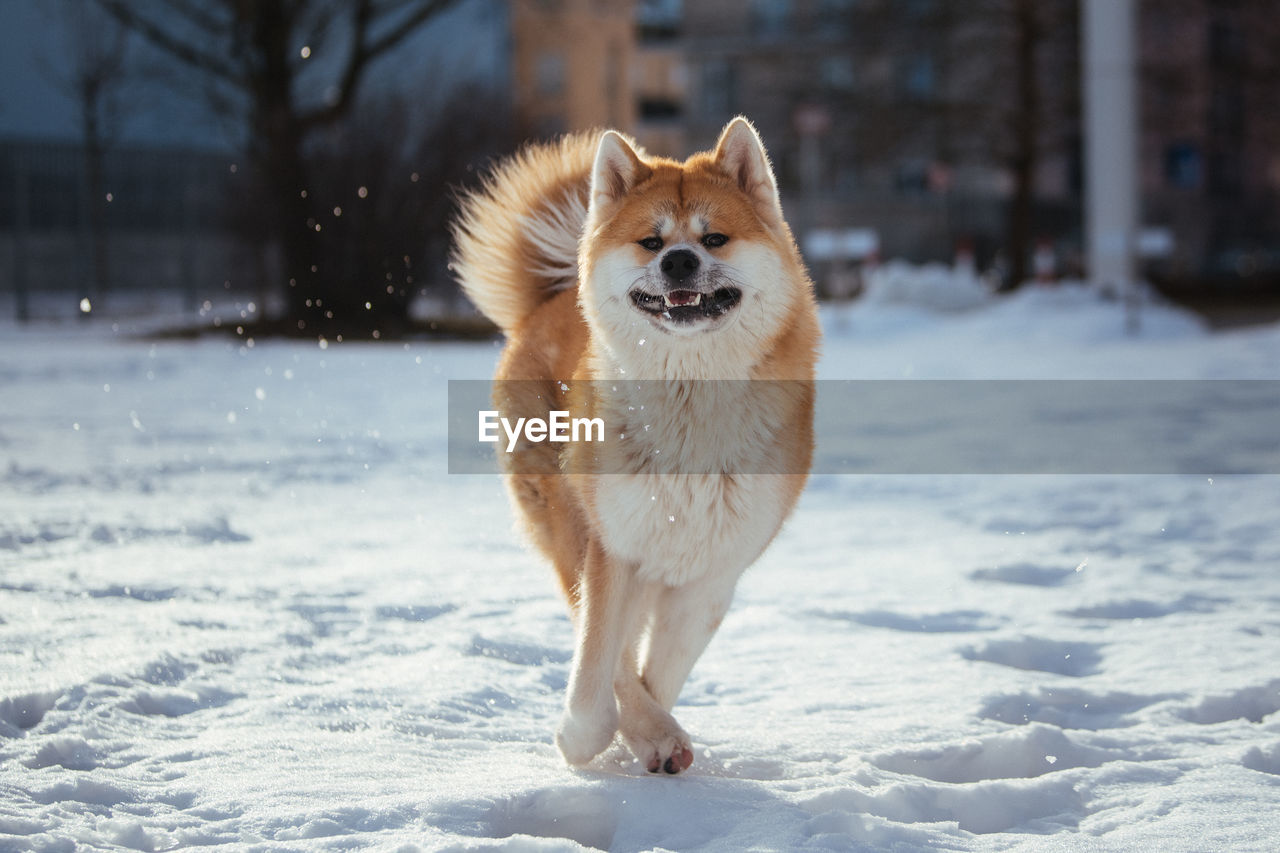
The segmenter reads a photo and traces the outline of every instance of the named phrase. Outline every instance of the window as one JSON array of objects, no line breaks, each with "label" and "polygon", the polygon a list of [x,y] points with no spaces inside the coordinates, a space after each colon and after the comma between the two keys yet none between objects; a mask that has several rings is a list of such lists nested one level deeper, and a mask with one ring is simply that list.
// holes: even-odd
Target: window
[{"label": "window", "polygon": [[936,10],[936,4],[935,0],[906,0],[905,7],[908,16],[916,19],[925,18],[933,14]]},{"label": "window", "polygon": [[1211,64],[1220,67],[1225,66],[1229,67],[1239,63],[1244,54],[1244,35],[1238,27],[1228,22],[1220,20],[1211,23],[1209,30],[1209,56]]},{"label": "window", "polygon": [[682,0],[640,0],[636,12],[640,36],[643,41],[660,41],[672,39],[679,35],[682,13]]},{"label": "window", "polygon": [[682,113],[681,105],[677,101],[663,98],[642,98],[639,102],[638,109],[641,120],[652,121],[671,120],[678,119]]},{"label": "window", "polygon": [[1212,134],[1225,137],[1238,138],[1244,134],[1244,99],[1242,89],[1238,86],[1226,81],[1215,83],[1210,94],[1209,113],[1209,129]]},{"label": "window", "polygon": [[928,99],[934,95],[936,86],[934,61],[931,56],[920,54],[907,59],[904,65],[902,75],[902,86],[905,94],[915,99],[922,100]]},{"label": "window", "polygon": [[1166,182],[1171,186],[1182,189],[1194,189],[1200,187],[1202,171],[1202,160],[1198,147],[1191,143],[1182,142],[1169,145],[1165,151],[1164,161]]},{"label": "window", "polygon": [[835,36],[847,34],[852,30],[852,13],[858,0],[819,0],[815,22],[820,35]]},{"label": "window", "polygon": [[707,120],[717,123],[730,117],[737,111],[736,84],[736,73],[729,60],[717,59],[708,61],[702,66],[701,85],[701,102],[702,110]]},{"label": "window", "polygon": [[895,167],[894,182],[895,189],[901,194],[912,195],[920,195],[928,192],[930,188],[929,171],[929,163],[923,160],[912,159],[899,162]]},{"label": "window", "polygon": [[787,34],[790,28],[792,9],[791,0],[752,0],[750,12],[750,22],[752,34],[763,38],[776,38]]},{"label": "window", "polygon": [[1242,161],[1238,152],[1231,150],[1215,151],[1209,160],[1209,189],[1212,194],[1218,196],[1238,196],[1244,187]]},{"label": "window", "polygon": [[838,92],[849,92],[853,90],[856,83],[852,58],[846,55],[831,55],[823,58],[820,63],[819,76],[822,84],[826,89]]}]

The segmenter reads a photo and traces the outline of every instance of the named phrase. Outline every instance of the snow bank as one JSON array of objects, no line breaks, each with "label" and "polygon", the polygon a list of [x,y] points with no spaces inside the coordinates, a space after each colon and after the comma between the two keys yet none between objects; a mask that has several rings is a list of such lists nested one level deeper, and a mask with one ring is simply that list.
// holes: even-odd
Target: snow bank
[{"label": "snow bank", "polygon": [[1137,304],[1125,305],[1079,282],[1066,281],[1050,286],[1031,284],[1009,294],[989,294],[970,277],[942,268],[887,264],[872,277],[887,284],[878,296],[876,288],[856,302],[821,307],[825,329],[820,378],[1047,379],[1153,379],[1252,378],[1277,376],[1278,367],[1271,359],[1280,343],[1280,326],[1212,334],[1197,316],[1166,303],[1147,292]]},{"label": "snow bank", "polygon": [[945,266],[940,264],[913,265],[902,261],[892,260],[871,270],[867,277],[861,300],[865,304],[878,306],[901,305],[937,311],[951,312],[974,309],[990,303],[993,298],[991,291],[971,269]]},{"label": "snow bank", "polygon": [[1135,303],[1126,306],[1079,280],[1066,279],[1049,284],[1030,282],[1010,294],[995,294],[971,268],[938,264],[915,265],[895,260],[873,268],[868,275],[864,293],[853,308],[853,315],[897,332],[914,325],[931,326],[951,320],[946,315],[973,312],[969,326],[1024,343],[1050,337],[1057,340],[1102,340],[1124,335],[1151,338],[1172,338],[1205,333],[1205,325],[1188,312],[1170,306],[1148,287],[1139,284]]}]

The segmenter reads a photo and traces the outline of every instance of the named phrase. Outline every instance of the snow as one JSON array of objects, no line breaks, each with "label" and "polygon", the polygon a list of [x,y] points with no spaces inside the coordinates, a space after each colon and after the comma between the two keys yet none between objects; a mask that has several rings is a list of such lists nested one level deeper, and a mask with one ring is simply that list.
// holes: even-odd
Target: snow
[{"label": "snow", "polygon": [[[519,540],[497,478],[446,474],[446,378],[487,378],[498,355],[495,345],[150,341],[96,320],[0,329],[0,850],[243,848],[295,850],[858,849],[886,850],[1269,849],[1280,834],[1280,480],[1265,476],[815,476],[785,531],[741,583],[734,607],[686,686],[675,714],[694,737],[697,759],[686,776],[652,778],[616,748],[581,773],[565,768],[552,742],[567,676],[572,632],[550,571]],[[1075,286],[936,303],[929,286],[907,283],[899,296],[824,309],[823,378],[1280,378],[1280,327],[1211,334],[1178,310],[1146,303],[1137,336],[1126,334],[1124,309]]]}]

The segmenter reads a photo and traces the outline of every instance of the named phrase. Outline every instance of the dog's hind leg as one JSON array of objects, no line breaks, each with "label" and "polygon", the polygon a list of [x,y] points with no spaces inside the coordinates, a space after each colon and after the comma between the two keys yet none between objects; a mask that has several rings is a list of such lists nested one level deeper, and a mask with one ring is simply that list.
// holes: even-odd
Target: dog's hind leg
[{"label": "dog's hind leg", "polygon": [[614,683],[624,648],[634,635],[636,626],[648,609],[637,605],[637,596],[642,594],[644,586],[636,578],[632,567],[620,564],[608,556],[597,540],[588,543],[578,590],[575,617],[576,645],[568,688],[566,707],[556,738],[557,745],[567,762],[576,766],[585,764],[607,747],[617,730],[618,712]]},{"label": "dog's hind leg", "polygon": [[507,476],[506,483],[510,496],[524,522],[524,528],[536,547],[551,560],[571,611],[576,611],[581,583],[581,574],[585,560],[585,542],[581,532],[583,526],[579,517],[565,493],[562,474],[551,475],[522,473]]}]

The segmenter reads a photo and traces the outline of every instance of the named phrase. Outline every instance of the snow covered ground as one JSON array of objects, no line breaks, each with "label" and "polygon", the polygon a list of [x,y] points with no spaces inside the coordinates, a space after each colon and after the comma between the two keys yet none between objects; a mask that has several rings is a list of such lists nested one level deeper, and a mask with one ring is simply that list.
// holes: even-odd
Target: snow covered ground
[{"label": "snow covered ground", "polygon": [[[782,536],[743,580],[734,608],[685,688],[676,714],[695,738],[696,764],[681,778],[651,777],[616,749],[582,773],[564,767],[551,740],[565,685],[572,633],[549,570],[519,542],[498,480],[445,474],[445,379],[488,377],[497,352],[493,344],[328,345],[273,342],[150,342],[96,321],[0,330],[0,849],[555,850],[570,849],[1271,850],[1280,828],[1280,478],[1180,476],[816,476]],[[824,378],[1280,378],[1280,328],[1209,334],[1182,313],[1146,306],[1139,336],[1126,336],[1121,308],[1070,288],[1032,291],[951,314],[919,308],[920,294],[825,310]]]}]

